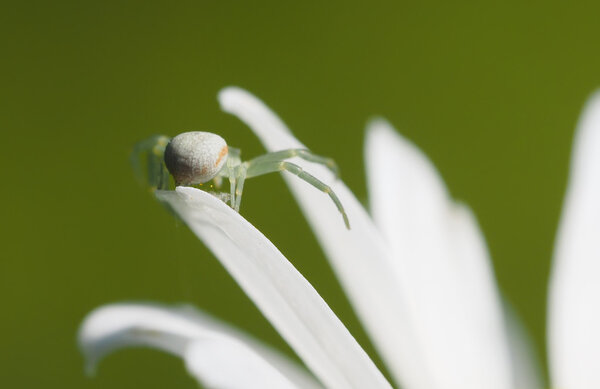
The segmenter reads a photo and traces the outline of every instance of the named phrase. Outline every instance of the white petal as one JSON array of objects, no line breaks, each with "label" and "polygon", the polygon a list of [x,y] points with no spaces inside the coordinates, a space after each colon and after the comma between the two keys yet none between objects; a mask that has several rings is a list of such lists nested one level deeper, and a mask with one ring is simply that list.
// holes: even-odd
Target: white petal
[{"label": "white petal", "polygon": [[501,308],[486,247],[475,219],[468,209],[452,201],[441,178],[427,157],[415,146],[403,138],[384,120],[376,120],[369,123],[366,149],[370,199],[374,220],[393,249],[398,272],[408,298],[410,318],[433,383],[432,388],[510,388],[512,380]]},{"label": "white petal", "polygon": [[510,351],[512,369],[514,378],[514,388],[538,389],[547,388],[543,376],[540,362],[535,352],[535,346],[520,318],[511,306],[504,299],[504,311]]},{"label": "white petal", "polygon": [[[185,358],[188,366],[197,365],[193,358],[204,358],[196,352],[190,355],[189,346],[195,342],[203,341],[212,346],[232,353],[231,358],[235,358],[236,365],[230,364],[228,378],[219,377],[223,372],[216,369],[201,372],[194,369],[196,378],[203,382],[216,382],[223,379],[235,379],[245,381],[263,380],[270,377],[278,382],[286,381],[288,385],[281,387],[317,388],[321,387],[305,370],[281,354],[225,324],[197,310],[187,307],[172,308],[155,305],[124,303],[103,306],[90,313],[81,325],[78,338],[80,346],[86,358],[89,370],[93,371],[99,360],[109,353],[125,347],[138,346],[150,346]],[[245,363],[256,367],[255,371],[235,370],[237,366]]]},{"label": "white petal", "polygon": [[568,188],[556,242],[550,290],[549,311],[549,345],[551,374],[553,387],[583,389],[600,387],[600,128],[600,92],[596,92],[588,102],[578,126],[574,146]]},{"label": "white petal", "polygon": [[[415,339],[410,336],[414,331],[410,328],[411,324],[407,319],[401,286],[395,273],[392,255],[390,250],[361,204],[342,182],[334,179],[329,171],[321,166],[299,160],[295,162],[332,187],[346,209],[352,230],[346,230],[341,217],[328,197],[297,178],[287,174],[283,175],[305,214],[363,324],[394,377],[408,389],[431,388],[428,373],[424,368]],[[289,131],[277,116],[257,98],[245,91],[231,86],[219,92],[219,100],[223,110],[237,116],[251,128],[269,151],[305,147]]]},{"label": "white petal", "polygon": [[262,389],[275,388],[280,389],[297,388],[292,383],[271,365],[263,359],[259,357],[251,350],[238,342],[220,339],[207,339],[193,342],[185,352],[185,360],[188,371],[202,383],[204,387],[228,389]]},{"label": "white petal", "polygon": [[298,387],[313,389],[322,388],[322,385],[316,381],[314,377],[306,371],[306,369],[274,349],[260,341],[238,330],[223,322],[219,321],[191,306],[179,310],[180,314],[201,325],[227,335],[242,342],[267,361]]},{"label": "white petal", "polygon": [[214,196],[194,188],[178,187],[176,191],[157,191],[157,197],[168,204],[213,253],[272,324],[325,386],[332,388],[387,388],[389,384],[343,325],[309,283],[289,262],[270,241],[240,215]]}]

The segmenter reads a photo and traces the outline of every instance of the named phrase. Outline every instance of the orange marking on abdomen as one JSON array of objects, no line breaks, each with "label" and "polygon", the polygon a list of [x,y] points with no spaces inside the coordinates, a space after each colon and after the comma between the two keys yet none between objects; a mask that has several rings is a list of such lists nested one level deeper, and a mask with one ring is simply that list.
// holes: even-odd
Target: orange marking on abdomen
[{"label": "orange marking on abdomen", "polygon": [[228,151],[228,147],[226,146],[224,146],[220,151],[216,161],[215,164],[215,166],[218,166],[225,155],[227,155]]}]

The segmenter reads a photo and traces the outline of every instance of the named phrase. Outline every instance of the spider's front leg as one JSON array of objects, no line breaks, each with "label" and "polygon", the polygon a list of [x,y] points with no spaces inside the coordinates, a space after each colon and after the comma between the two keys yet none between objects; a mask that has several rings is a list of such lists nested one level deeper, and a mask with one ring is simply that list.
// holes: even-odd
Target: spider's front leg
[{"label": "spider's front leg", "polygon": [[286,149],[280,151],[272,152],[253,158],[249,163],[255,164],[267,162],[278,162],[295,157],[301,158],[307,161],[323,165],[329,169],[334,174],[336,178],[339,178],[339,169],[336,162],[331,158],[320,156],[307,149]]},{"label": "spider's front leg", "polygon": [[130,156],[130,160],[136,177],[142,184],[148,186],[151,191],[164,189],[168,189],[169,185],[169,173],[164,164],[164,157],[165,149],[170,140],[169,137],[162,135],[155,135],[135,144]]},{"label": "spider's front leg", "polygon": [[[339,199],[330,187],[315,177],[305,171],[298,165],[282,160],[278,160],[271,158],[271,154],[277,153],[270,153],[243,163],[245,170],[244,178],[250,178],[274,172],[279,172],[286,171],[295,175],[321,191],[328,194],[342,216],[347,229],[350,229],[349,221],[346,213]],[[283,151],[288,153],[288,150]]]}]

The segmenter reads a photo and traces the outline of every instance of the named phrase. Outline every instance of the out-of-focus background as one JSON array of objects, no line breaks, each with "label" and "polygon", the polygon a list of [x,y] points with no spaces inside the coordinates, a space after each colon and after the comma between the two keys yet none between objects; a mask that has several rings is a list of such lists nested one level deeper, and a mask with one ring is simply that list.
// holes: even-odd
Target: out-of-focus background
[{"label": "out-of-focus background", "polygon": [[[217,109],[216,92],[226,85],[241,85],[265,100],[313,151],[333,156],[341,166],[343,178],[360,199],[367,200],[362,156],[364,125],[372,115],[384,115],[429,155],[441,172],[454,196],[468,203],[477,214],[489,244],[501,289],[521,314],[541,356],[545,353],[544,337],[547,282],[554,236],[565,188],[572,135],[584,100],[600,83],[598,6],[581,2],[508,2],[487,5],[438,2],[220,2],[196,1],[165,3],[142,1],[66,2],[6,2],[0,12],[0,107],[2,195],[0,285],[2,300],[0,380],[1,387],[88,388],[133,388],[196,387],[178,359],[156,351],[127,349],[106,359],[93,379],[85,377],[75,338],[79,322],[92,309],[107,302],[128,301],[190,302],[292,354],[285,344],[201,243],[185,228],[178,225],[134,180],[127,158],[133,144],[147,135],[196,129],[217,131],[249,157],[264,152],[256,138],[238,121]],[[276,175],[249,181],[245,189],[242,214],[268,236],[314,285],[371,355],[375,354],[331,272],[316,241],[280,177]]]}]

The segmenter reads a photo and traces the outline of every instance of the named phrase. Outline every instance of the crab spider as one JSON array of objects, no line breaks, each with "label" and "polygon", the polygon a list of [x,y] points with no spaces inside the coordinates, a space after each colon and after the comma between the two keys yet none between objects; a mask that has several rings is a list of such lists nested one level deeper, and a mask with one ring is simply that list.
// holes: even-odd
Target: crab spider
[{"label": "crab spider", "polygon": [[270,173],[287,171],[308,183],[329,196],[342,215],[346,228],[350,228],[348,218],[339,199],[330,187],[295,164],[286,160],[296,156],[308,161],[324,165],[338,177],[338,169],[334,160],[317,155],[306,149],[290,149],[267,153],[246,161],[241,161],[241,151],[227,146],[223,138],[213,133],[193,131],[180,134],[172,138],[161,135],[153,136],[135,145],[132,155],[132,164],[138,177],[143,177],[142,158],[146,153],[147,163],[147,179],[151,189],[169,189],[169,172],[173,177],[176,185],[202,185],[212,180],[218,190],[221,186],[223,177],[228,179],[230,184],[229,194],[214,193],[239,213],[244,184],[246,179]]}]

